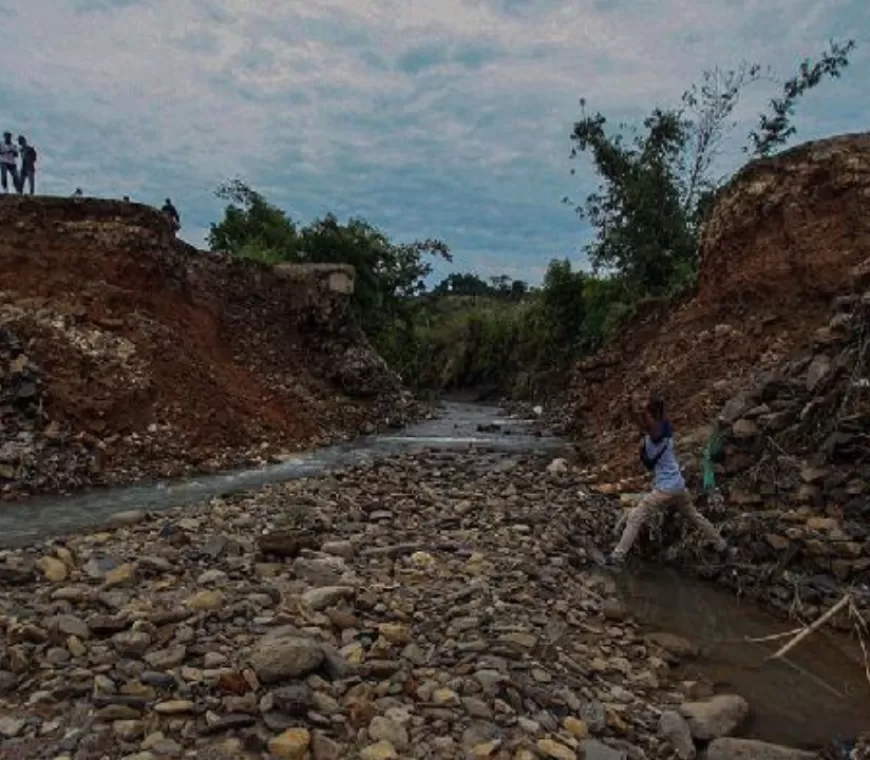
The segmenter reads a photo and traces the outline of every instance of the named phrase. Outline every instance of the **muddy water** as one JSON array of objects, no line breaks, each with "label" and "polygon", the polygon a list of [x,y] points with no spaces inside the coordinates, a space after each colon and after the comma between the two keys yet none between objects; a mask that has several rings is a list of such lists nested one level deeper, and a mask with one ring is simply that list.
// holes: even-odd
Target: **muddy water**
[{"label": "muddy water", "polygon": [[814,634],[791,651],[785,661],[764,661],[789,639],[760,643],[747,642],[746,638],[760,638],[795,628],[728,593],[662,568],[648,567],[614,578],[627,607],[649,627],[683,636],[701,646],[701,658],[682,667],[681,676],[686,680],[705,679],[712,682],[719,693],[738,693],[748,700],[752,710],[750,720],[743,730],[742,736],[814,750],[831,739],[847,739],[870,729],[870,686],[865,677],[862,655],[858,644],[843,636],[823,632]]},{"label": "muddy water", "polygon": [[[763,661],[778,644],[749,644],[743,639],[765,636],[791,628],[764,612],[706,584],[684,578],[660,568],[620,574],[615,581],[630,610],[652,629],[668,631],[693,640],[702,647],[702,656],[680,673],[687,680],[712,680],[720,692],[729,691],[743,695],[753,708],[744,736],[813,749],[836,737],[850,737],[870,728],[870,693],[856,647],[844,637],[817,634],[794,651],[787,663]],[[557,451],[564,443],[557,438],[532,435],[528,421],[501,418],[496,407],[478,404],[452,403],[443,405],[440,417],[408,428],[395,435],[372,436],[349,443],[287,458],[282,463],[261,468],[161,483],[85,493],[69,498],[36,500],[0,509],[0,547],[16,546],[99,525],[111,514],[128,509],[160,510],[206,500],[214,496],[258,488],[266,484],[315,475],[365,461],[426,448],[469,451],[469,456],[505,457],[531,451]]]}]

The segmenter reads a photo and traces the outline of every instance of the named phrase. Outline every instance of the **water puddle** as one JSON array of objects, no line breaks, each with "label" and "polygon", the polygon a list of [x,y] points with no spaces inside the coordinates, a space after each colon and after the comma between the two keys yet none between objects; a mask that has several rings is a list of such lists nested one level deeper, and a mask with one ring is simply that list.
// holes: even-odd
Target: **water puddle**
[{"label": "water puddle", "polygon": [[746,638],[760,638],[796,628],[729,593],[660,567],[620,574],[616,582],[628,609],[651,628],[676,634],[698,643],[702,653],[700,659],[683,665],[680,674],[684,680],[704,679],[713,683],[718,693],[733,692],[746,698],[752,709],[750,720],[743,728],[742,736],[800,748],[815,749],[834,739],[850,739],[870,728],[870,686],[866,679],[859,645],[847,637],[827,631],[815,633],[790,652],[785,661],[764,661],[787,640],[759,643],[746,642]]}]

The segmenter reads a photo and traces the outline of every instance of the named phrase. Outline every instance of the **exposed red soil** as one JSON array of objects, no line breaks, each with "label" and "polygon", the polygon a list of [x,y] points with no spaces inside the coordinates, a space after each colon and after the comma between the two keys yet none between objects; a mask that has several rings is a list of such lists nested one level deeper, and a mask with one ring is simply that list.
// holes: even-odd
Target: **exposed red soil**
[{"label": "exposed red soil", "polygon": [[870,260],[870,216],[867,212],[870,189],[870,133],[805,144],[768,160],[753,163],[740,172],[720,193],[702,239],[698,292],[679,301],[642,304],[635,316],[624,324],[616,340],[596,355],[578,364],[571,383],[572,420],[575,430],[594,437],[596,459],[611,464],[614,474],[636,473],[638,467],[629,426],[628,406],[632,396],[652,388],[665,398],[672,421],[685,436],[715,418],[723,403],[742,387],[807,345],[814,331],[828,322],[831,300],[837,294],[850,290],[856,278],[865,278]]},{"label": "exposed red soil", "polygon": [[[255,459],[258,455],[320,443],[381,421],[399,396],[399,384],[351,321],[347,296],[330,292],[318,276],[289,281],[265,265],[203,253],[175,240],[163,218],[149,207],[112,201],[0,198],[0,224],[7,231],[0,240],[0,325],[7,331],[4,359],[20,361],[23,354],[39,391],[33,396],[8,399],[0,442],[25,440],[30,447],[26,456],[0,456],[16,474],[6,478],[6,494],[73,487],[92,482],[121,482],[147,475],[168,475],[191,469],[211,469]],[[6,386],[16,378],[6,367]]]}]

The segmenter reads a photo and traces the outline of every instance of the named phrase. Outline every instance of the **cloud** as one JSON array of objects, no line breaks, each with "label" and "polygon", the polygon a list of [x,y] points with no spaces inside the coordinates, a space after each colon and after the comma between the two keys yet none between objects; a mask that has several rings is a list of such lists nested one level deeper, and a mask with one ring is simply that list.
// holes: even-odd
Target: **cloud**
[{"label": "cloud", "polygon": [[[569,136],[581,95],[613,121],[640,118],[657,104],[672,104],[705,67],[734,65],[742,58],[759,60],[787,73],[831,39],[870,29],[870,6],[863,0],[729,0],[718,3],[683,0],[141,0],[6,0],[0,13],[15,20],[0,27],[0,97],[8,128],[28,134],[40,150],[40,184],[47,193],[68,194],[77,186],[96,195],[132,197],[157,204],[169,194],[182,211],[186,235],[195,243],[221,211],[212,191],[224,178],[241,175],[303,222],[326,212],[363,216],[397,238],[441,237],[454,249],[456,268],[539,278],[551,256],[579,259],[590,232],[560,200],[565,194],[579,199],[596,184],[585,160],[577,162],[578,176],[570,177]],[[870,40],[863,41],[843,79],[823,85],[800,105],[796,121],[801,139],[866,128],[866,82],[870,73]],[[741,103],[739,135],[744,135],[772,89],[759,85]],[[721,158],[723,173],[743,159],[735,141]]]}]

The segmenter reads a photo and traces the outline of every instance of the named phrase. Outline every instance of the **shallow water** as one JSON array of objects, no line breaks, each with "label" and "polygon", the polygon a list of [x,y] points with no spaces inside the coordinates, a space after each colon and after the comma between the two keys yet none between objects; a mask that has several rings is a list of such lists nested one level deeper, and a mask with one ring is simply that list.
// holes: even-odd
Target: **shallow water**
[{"label": "shallow water", "polygon": [[848,739],[870,728],[870,686],[866,679],[859,645],[845,636],[817,631],[788,654],[786,661],[764,661],[789,639],[760,643],[746,642],[746,638],[759,638],[794,629],[796,624],[783,621],[727,592],[661,567],[645,567],[638,571],[621,573],[615,582],[629,610],[653,629],[670,632],[694,641],[701,649],[701,658],[682,667],[681,674],[688,681],[701,677],[712,682],[719,693],[738,693],[751,705],[751,716],[741,736],[814,750],[831,739]]},{"label": "shallow water", "polygon": [[[448,450],[511,452],[544,451],[560,447],[563,443],[558,438],[535,436],[529,431],[530,421],[500,417],[498,407],[480,404],[444,403],[438,417],[409,427],[396,434],[365,437],[347,443],[289,456],[281,462],[257,468],[191,477],[183,480],[145,483],[127,487],[89,490],[70,497],[39,497],[23,502],[0,507],[0,549],[28,545],[42,539],[102,525],[113,513],[135,509],[156,511],[207,500],[213,497],[258,488],[268,484],[317,475],[336,469],[425,447]],[[482,432],[477,429],[481,426],[498,425],[499,431]]]}]

